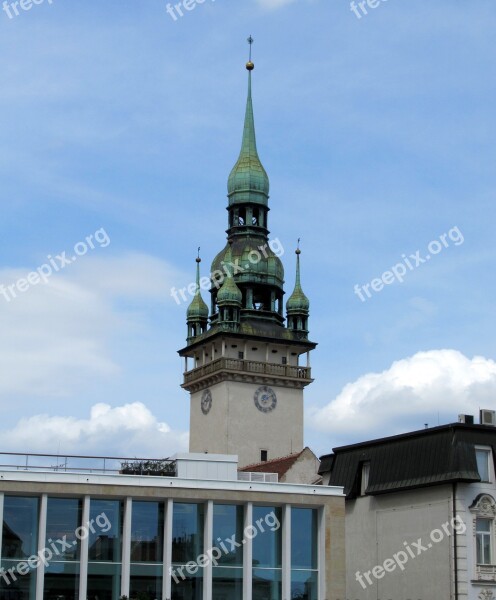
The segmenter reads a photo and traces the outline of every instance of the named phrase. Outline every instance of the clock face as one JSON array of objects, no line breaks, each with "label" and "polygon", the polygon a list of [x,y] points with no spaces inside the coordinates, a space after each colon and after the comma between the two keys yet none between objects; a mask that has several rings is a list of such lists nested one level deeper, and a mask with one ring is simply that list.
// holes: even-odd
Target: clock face
[{"label": "clock face", "polygon": [[254,399],[255,405],[261,412],[267,413],[272,411],[276,408],[277,402],[277,397],[274,391],[270,387],[266,386],[262,386],[257,389],[254,395]]},{"label": "clock face", "polygon": [[205,389],[202,395],[201,402],[201,409],[203,413],[203,414],[207,415],[209,412],[212,406],[212,395],[210,389]]}]

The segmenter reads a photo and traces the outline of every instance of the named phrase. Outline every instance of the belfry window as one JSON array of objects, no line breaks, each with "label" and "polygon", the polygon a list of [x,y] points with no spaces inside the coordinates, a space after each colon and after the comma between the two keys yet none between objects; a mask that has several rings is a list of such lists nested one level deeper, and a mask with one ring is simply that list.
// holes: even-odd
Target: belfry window
[{"label": "belfry window", "polygon": [[252,221],[252,225],[258,226],[259,224],[259,212],[260,212],[258,208],[254,208],[256,209],[253,209]]}]

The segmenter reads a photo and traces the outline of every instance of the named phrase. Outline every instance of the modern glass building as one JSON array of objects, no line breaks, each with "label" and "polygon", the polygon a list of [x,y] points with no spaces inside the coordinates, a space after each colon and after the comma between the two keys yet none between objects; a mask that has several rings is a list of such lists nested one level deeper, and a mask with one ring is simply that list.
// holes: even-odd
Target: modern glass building
[{"label": "modern glass building", "polygon": [[123,596],[138,600],[327,600],[344,597],[344,498],[341,488],[238,480],[236,457],[188,454],[175,457],[176,474],[165,477],[84,472],[38,470],[0,471],[0,503],[1,549],[0,600],[117,600]]}]

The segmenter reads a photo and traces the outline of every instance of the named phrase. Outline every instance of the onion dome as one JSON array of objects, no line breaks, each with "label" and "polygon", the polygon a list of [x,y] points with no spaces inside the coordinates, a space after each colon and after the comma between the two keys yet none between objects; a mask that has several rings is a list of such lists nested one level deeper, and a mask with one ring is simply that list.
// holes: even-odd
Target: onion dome
[{"label": "onion dome", "polygon": [[294,291],[289,298],[286,304],[287,316],[296,314],[301,315],[308,315],[310,304],[308,297],[303,292],[300,281],[300,258],[301,250],[298,248],[295,252],[297,256],[296,279]]},{"label": "onion dome", "polygon": [[224,281],[217,295],[217,303],[219,306],[228,305],[242,306],[242,292],[236,284],[232,272],[228,269],[232,268],[232,259],[231,246],[229,245],[224,261],[224,272],[225,274]]},{"label": "onion dome", "polygon": [[196,274],[196,291],[194,297],[187,310],[187,321],[200,321],[207,320],[209,315],[209,310],[201,295],[200,280],[200,267],[201,259],[199,256],[196,260],[197,265]]}]

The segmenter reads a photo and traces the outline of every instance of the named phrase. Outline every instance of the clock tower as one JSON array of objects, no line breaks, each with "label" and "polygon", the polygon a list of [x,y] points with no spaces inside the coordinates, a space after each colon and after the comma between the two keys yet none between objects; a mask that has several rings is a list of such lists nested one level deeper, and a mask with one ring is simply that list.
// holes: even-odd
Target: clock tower
[{"label": "clock tower", "polygon": [[210,312],[201,295],[200,280],[200,257],[197,258],[196,293],[187,311],[187,345],[178,352],[185,361],[183,388],[190,392],[190,452],[229,454],[238,454],[240,467],[301,451],[304,447],[303,432],[303,389],[312,382],[309,355],[316,345],[308,339],[309,301],[302,289],[300,281],[300,249],[296,249],[296,277],[294,291],[286,303],[286,320],[283,315],[284,269],[280,259],[281,245],[269,240],[268,220],[269,179],[257,153],[252,100],[252,73],[254,66],[251,57],[246,66],[248,73],[248,95],[241,151],[228,179],[228,218],[227,243],[213,261],[210,274]]}]

